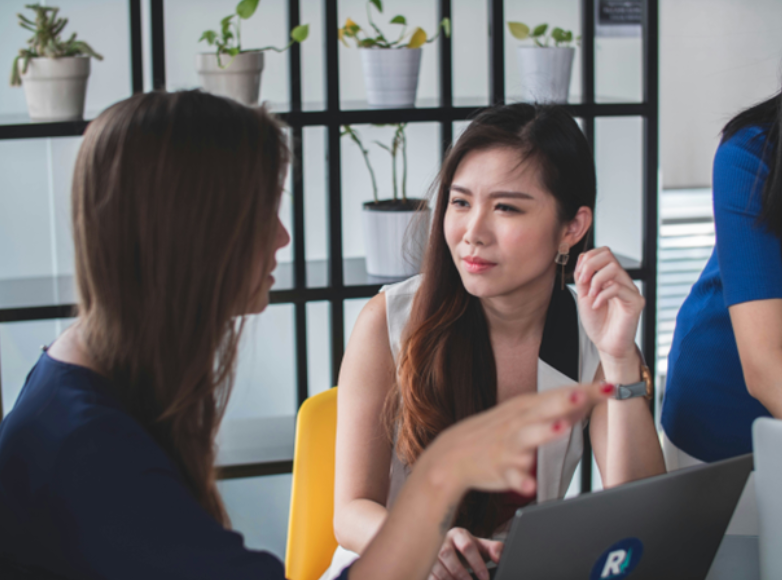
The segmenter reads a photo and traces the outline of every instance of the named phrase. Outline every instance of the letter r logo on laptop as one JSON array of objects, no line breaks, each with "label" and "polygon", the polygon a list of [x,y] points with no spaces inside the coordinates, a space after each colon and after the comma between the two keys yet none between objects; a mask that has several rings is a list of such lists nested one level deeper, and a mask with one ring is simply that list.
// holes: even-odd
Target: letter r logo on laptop
[{"label": "letter r logo on laptop", "polygon": [[636,567],[640,561],[643,551],[643,545],[639,539],[635,538],[627,538],[618,542],[607,549],[594,564],[589,580],[619,580],[627,577]]}]

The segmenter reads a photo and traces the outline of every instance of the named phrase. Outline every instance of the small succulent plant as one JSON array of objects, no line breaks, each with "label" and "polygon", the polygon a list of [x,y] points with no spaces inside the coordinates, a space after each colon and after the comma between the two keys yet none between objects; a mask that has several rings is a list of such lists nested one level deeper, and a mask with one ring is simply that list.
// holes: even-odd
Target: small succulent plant
[{"label": "small succulent plant", "polygon": [[[552,45],[558,47],[563,46],[567,46],[574,41],[574,35],[571,31],[556,27],[549,32],[548,24],[541,24],[532,29],[526,24],[519,22],[508,22],[508,26],[511,34],[514,38],[521,40],[532,39],[538,47],[548,47]],[[576,41],[581,39],[577,36]]]},{"label": "small succulent plant", "polygon": [[[219,67],[224,68],[229,66],[235,56],[243,52],[273,50],[277,52],[283,52],[289,48],[296,42],[302,42],[308,37],[309,25],[305,24],[295,27],[290,34],[291,41],[285,46],[281,48],[270,46],[258,49],[243,49],[241,45],[241,21],[249,19],[257,10],[260,0],[242,0],[236,6],[235,13],[225,17],[220,21],[220,33],[213,30],[208,30],[203,33],[198,42],[205,41],[211,46],[215,47]],[[224,66],[220,59],[222,55],[231,56],[231,60]]]},{"label": "small succulent plant", "polygon": [[[33,21],[21,14],[17,14],[20,27],[35,33],[27,42],[28,47],[20,50],[18,55],[14,58],[10,80],[11,86],[21,86],[21,74],[26,73],[29,65],[30,59],[38,57],[59,58],[85,55],[102,61],[102,56],[93,50],[90,45],[83,41],[77,39],[77,34],[73,33],[66,41],[59,36],[69,21],[65,18],[58,18],[59,8],[34,4],[24,6],[36,13]],[[19,71],[19,63],[22,59],[22,72]]]},{"label": "small succulent plant", "polygon": [[388,22],[402,27],[399,36],[390,41],[372,19],[370,7],[374,6],[379,13],[383,13],[382,0],[368,0],[366,5],[368,22],[372,30],[369,32],[358,25],[352,19],[348,18],[344,26],[338,30],[339,39],[348,47],[347,39],[351,37],[359,48],[418,48],[437,39],[441,31],[449,38],[451,26],[450,18],[443,18],[434,36],[428,37],[426,32],[420,27],[416,27],[408,37],[407,32],[407,19],[401,15],[397,15]]},{"label": "small succulent plant", "polygon": [[[407,203],[407,193],[406,189],[407,177],[407,159],[405,130],[407,123],[389,125],[395,129],[390,145],[376,141],[374,143],[390,154],[392,163],[392,199],[396,202],[399,198],[399,187],[397,177],[397,156],[401,153],[402,161],[401,196],[402,203]],[[372,182],[374,203],[379,203],[378,189],[375,175],[369,157],[369,151],[364,145],[358,132],[349,125],[344,125],[340,136],[348,136],[359,147],[370,175]],[[380,127],[387,125],[374,125]]]}]

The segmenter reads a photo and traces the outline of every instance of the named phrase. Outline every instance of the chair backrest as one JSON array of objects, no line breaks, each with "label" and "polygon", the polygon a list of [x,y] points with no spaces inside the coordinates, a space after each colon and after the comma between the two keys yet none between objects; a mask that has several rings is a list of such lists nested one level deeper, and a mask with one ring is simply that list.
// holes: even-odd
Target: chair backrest
[{"label": "chair backrest", "polygon": [[286,575],[289,580],[317,580],[326,570],[330,564],[337,544],[333,531],[333,513],[336,423],[337,419],[337,387],[306,399],[298,414],[294,455],[290,511],[286,557]]}]

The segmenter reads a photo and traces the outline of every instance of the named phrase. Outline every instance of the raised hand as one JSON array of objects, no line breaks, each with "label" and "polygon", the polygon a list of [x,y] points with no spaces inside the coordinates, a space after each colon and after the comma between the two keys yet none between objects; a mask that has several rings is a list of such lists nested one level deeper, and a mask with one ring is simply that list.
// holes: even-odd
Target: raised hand
[{"label": "raised hand", "polygon": [[621,266],[609,248],[601,247],[582,254],[579,258],[574,274],[579,305],[579,315],[587,333],[601,354],[601,358],[608,357],[617,361],[637,357],[635,338],[639,320],[645,304],[645,300],[627,273]]}]

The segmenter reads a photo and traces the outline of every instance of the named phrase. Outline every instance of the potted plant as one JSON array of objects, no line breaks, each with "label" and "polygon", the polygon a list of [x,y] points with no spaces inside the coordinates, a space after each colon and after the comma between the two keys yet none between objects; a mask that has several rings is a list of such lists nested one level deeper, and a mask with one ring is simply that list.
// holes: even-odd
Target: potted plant
[{"label": "potted plant", "polygon": [[198,42],[204,41],[215,48],[214,52],[197,54],[196,66],[203,89],[211,93],[231,98],[248,105],[256,105],[259,99],[261,76],[264,64],[264,51],[269,50],[283,52],[292,46],[294,42],[302,42],[308,37],[309,25],[305,24],[295,27],[290,34],[291,41],[282,48],[270,46],[258,49],[241,49],[241,21],[249,19],[255,12],[260,0],[241,0],[237,5],[234,13],[221,20],[219,33],[213,30],[205,31]]},{"label": "potted plant", "polygon": [[390,41],[372,19],[371,5],[382,15],[383,9],[382,0],[367,0],[367,19],[372,30],[369,33],[349,18],[338,32],[339,38],[348,47],[347,38],[353,38],[360,52],[368,103],[372,107],[381,108],[414,107],[417,90],[422,50],[423,45],[434,41],[439,36],[441,29],[448,38],[450,34],[450,21],[447,17],[441,21],[436,34],[430,39],[422,28],[416,27],[408,37],[407,32],[407,21],[404,16],[398,15],[391,19],[390,23],[401,27],[400,34]]},{"label": "potted plant", "polygon": [[35,12],[34,22],[21,14],[17,14],[21,27],[34,33],[27,42],[28,46],[20,50],[13,62],[10,80],[11,86],[23,86],[30,118],[34,121],[62,121],[83,119],[87,81],[90,73],[90,56],[102,61],[102,56],[94,51],[85,41],[77,40],[75,32],[66,41],[59,37],[69,20],[58,17],[59,8],[35,4],[24,6]]},{"label": "potted plant", "polygon": [[[392,199],[379,199],[377,182],[369,157],[369,151],[364,145],[358,132],[349,125],[343,127],[342,136],[349,136],[361,152],[372,181],[373,200],[363,203],[362,218],[366,253],[366,272],[373,276],[401,278],[414,275],[419,272],[427,235],[430,211],[426,199],[407,198],[407,163],[405,130],[406,123],[396,125],[390,145],[375,141],[377,145],[390,154],[392,169]],[[402,158],[402,180],[397,179],[397,156]]]},{"label": "potted plant", "polygon": [[575,41],[572,31],[566,31],[558,27],[553,28],[548,35],[548,24],[540,24],[532,30],[526,24],[519,22],[508,22],[509,30],[514,37],[520,40],[533,40],[533,45],[521,45],[517,47],[517,60],[521,79],[522,101],[566,103],[568,98],[572,67],[575,52],[575,48],[569,45]]}]

